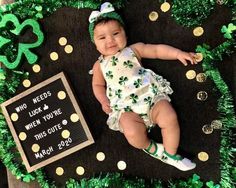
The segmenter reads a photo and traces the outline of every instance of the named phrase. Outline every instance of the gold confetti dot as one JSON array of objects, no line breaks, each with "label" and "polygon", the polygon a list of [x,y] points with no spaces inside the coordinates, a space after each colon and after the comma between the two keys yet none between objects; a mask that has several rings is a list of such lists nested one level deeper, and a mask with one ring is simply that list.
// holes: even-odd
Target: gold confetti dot
[{"label": "gold confetti dot", "polygon": [[197,93],[197,99],[201,101],[205,101],[208,97],[208,96],[207,92],[203,91],[201,91]]},{"label": "gold confetti dot", "polygon": [[36,73],[40,72],[41,68],[38,64],[35,64],[35,66],[34,64],[32,68],[35,73]]},{"label": "gold confetti dot", "polygon": [[224,4],[224,0],[216,0],[217,4],[222,5]]},{"label": "gold confetti dot", "polygon": [[59,177],[60,176],[64,174],[64,169],[61,167],[57,167],[56,169],[56,173]]},{"label": "gold confetti dot", "polygon": [[70,116],[70,120],[73,122],[77,122],[79,120],[79,116],[75,113],[74,113]]},{"label": "gold confetti dot", "polygon": [[20,140],[22,141],[26,140],[27,136],[25,132],[20,132],[19,137]]},{"label": "gold confetti dot", "polygon": [[23,86],[27,88],[30,87],[31,83],[30,80],[26,79],[24,80],[23,81]]},{"label": "gold confetti dot", "polygon": [[170,8],[170,4],[167,2],[163,2],[165,3],[162,3],[161,7],[160,7],[163,12],[167,12]]},{"label": "gold confetti dot", "polygon": [[204,29],[201,27],[196,27],[193,31],[194,36],[200,37],[198,36],[200,36],[204,33]]},{"label": "gold confetti dot", "polygon": [[50,57],[52,61],[54,61],[58,60],[59,57],[57,52],[52,52],[51,54],[50,52]]},{"label": "gold confetti dot", "polygon": [[194,79],[196,76],[196,72],[194,70],[190,70],[186,72],[186,75],[187,79]]},{"label": "gold confetti dot", "polygon": [[68,52],[68,54],[73,52],[73,47],[70,45],[66,45],[64,49],[67,54]]},{"label": "gold confetti dot", "polygon": [[65,139],[69,138],[70,136],[70,132],[67,130],[63,130],[61,134],[61,136]]},{"label": "gold confetti dot", "polygon": [[203,60],[203,56],[202,53],[196,53],[194,58],[196,62],[201,62]]},{"label": "gold confetti dot", "polygon": [[58,43],[62,46],[65,46],[67,43],[67,39],[64,37],[60,37],[58,42],[60,42]]},{"label": "gold confetti dot", "polygon": [[201,73],[197,74],[196,78],[197,82],[205,82],[207,78],[206,74],[204,73]]},{"label": "gold confetti dot", "polygon": [[18,119],[18,114],[16,113],[12,113],[11,116],[11,120],[13,121],[17,121]]},{"label": "gold confetti dot", "polygon": [[64,125],[68,125],[66,124],[68,123],[66,119],[64,119],[63,121],[62,119],[62,124]]},{"label": "gold confetti dot", "polygon": [[221,121],[219,120],[214,120],[211,122],[211,126],[214,128],[212,129],[221,129],[223,125]]},{"label": "gold confetti dot", "polygon": [[38,152],[40,150],[40,146],[37,144],[33,144],[31,148],[33,152]]},{"label": "gold confetti dot", "polygon": [[125,162],[123,161],[119,161],[117,164],[118,169],[121,170],[125,170],[127,166]]},{"label": "gold confetti dot", "polygon": [[59,91],[57,95],[57,97],[61,100],[65,99],[66,97],[66,93],[63,91]]},{"label": "gold confetti dot", "polygon": [[102,152],[98,152],[96,156],[97,160],[100,161],[104,161],[105,159],[105,154]]},{"label": "gold confetti dot", "polygon": [[83,175],[85,172],[84,168],[82,166],[78,166],[76,169],[76,173],[79,175]]},{"label": "gold confetti dot", "polygon": [[158,13],[156,11],[152,11],[149,15],[149,19],[152,21],[156,21],[158,18]]},{"label": "gold confetti dot", "polygon": [[213,131],[213,127],[211,125],[207,124],[202,127],[202,131],[206,134],[211,134]]},{"label": "gold confetti dot", "polygon": [[209,155],[205,152],[201,152],[199,153],[198,154],[198,158],[199,160],[204,162],[208,160],[209,159]]},{"label": "gold confetti dot", "polygon": [[93,70],[91,68],[91,71],[90,69],[88,73],[91,75],[93,75]]}]

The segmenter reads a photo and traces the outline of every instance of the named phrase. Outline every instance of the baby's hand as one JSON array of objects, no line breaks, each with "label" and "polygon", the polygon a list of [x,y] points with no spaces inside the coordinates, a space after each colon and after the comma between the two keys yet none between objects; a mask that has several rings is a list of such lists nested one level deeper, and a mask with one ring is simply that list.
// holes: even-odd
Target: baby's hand
[{"label": "baby's hand", "polygon": [[107,114],[111,113],[112,111],[111,107],[110,106],[110,102],[107,100],[106,100],[101,103],[102,107],[102,110]]},{"label": "baby's hand", "polygon": [[195,58],[196,55],[194,54],[196,53],[190,52],[179,51],[176,58],[180,61],[181,61],[186,67],[189,62],[192,64],[196,64],[198,63]]}]

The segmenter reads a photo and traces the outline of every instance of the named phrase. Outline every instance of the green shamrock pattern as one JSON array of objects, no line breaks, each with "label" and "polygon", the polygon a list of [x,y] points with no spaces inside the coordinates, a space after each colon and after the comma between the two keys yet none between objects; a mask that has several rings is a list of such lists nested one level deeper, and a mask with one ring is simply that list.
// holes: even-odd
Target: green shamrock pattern
[{"label": "green shamrock pattern", "polygon": [[129,60],[128,61],[124,61],[123,64],[126,68],[132,68],[133,67],[133,63]]},{"label": "green shamrock pattern", "polygon": [[139,97],[137,97],[139,96],[133,93],[130,95],[130,99],[131,99],[133,104],[136,103],[137,103]]},{"label": "green shamrock pattern", "polygon": [[108,71],[106,74],[106,77],[110,79],[114,78],[113,77],[112,71]]},{"label": "green shamrock pattern", "polygon": [[123,97],[122,96],[122,91],[123,90],[119,89],[115,91],[115,95],[119,98]]},{"label": "green shamrock pattern", "polygon": [[118,62],[118,58],[114,56],[111,58],[112,66],[116,66]]},{"label": "green shamrock pattern", "polygon": [[121,76],[119,79],[119,84],[121,85],[125,85],[125,82],[129,81],[127,80],[129,79],[125,76]]},{"label": "green shamrock pattern", "polygon": [[140,79],[138,79],[134,81],[134,84],[135,88],[139,88],[142,84],[142,80]]}]

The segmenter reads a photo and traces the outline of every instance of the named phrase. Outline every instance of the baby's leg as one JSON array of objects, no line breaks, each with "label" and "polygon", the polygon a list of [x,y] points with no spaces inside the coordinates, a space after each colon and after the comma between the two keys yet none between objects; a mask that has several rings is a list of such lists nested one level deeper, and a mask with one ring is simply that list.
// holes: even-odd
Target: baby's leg
[{"label": "baby's leg", "polygon": [[179,125],[176,113],[172,106],[171,105],[167,100],[162,100],[158,102],[157,102],[152,109],[152,111],[151,116],[154,123],[158,124],[161,129],[162,136],[163,138],[163,143],[166,152],[172,155],[176,154],[177,150],[179,145],[180,133]]},{"label": "baby's leg", "polygon": [[137,114],[133,112],[123,112],[120,118],[120,125],[127,140],[132,146],[139,149],[143,149],[148,147],[150,143],[150,141],[147,136],[147,134],[146,127],[142,118]]}]

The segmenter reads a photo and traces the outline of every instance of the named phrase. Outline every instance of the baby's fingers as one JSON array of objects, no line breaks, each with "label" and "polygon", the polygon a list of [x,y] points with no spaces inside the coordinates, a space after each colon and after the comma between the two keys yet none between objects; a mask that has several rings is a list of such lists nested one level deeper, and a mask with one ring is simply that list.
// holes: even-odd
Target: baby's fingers
[{"label": "baby's fingers", "polygon": [[185,59],[180,59],[181,63],[185,66],[187,66],[188,63],[187,62]]},{"label": "baby's fingers", "polygon": [[188,53],[190,54],[191,58],[192,59],[191,64],[198,64],[198,62],[196,60],[196,54],[192,52]]}]

